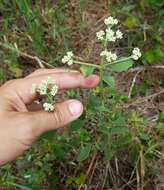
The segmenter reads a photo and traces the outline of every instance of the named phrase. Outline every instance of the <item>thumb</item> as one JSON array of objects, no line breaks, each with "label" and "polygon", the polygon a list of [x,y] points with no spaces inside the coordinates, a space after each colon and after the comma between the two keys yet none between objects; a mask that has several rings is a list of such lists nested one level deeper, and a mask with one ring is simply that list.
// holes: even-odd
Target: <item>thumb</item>
[{"label": "thumb", "polygon": [[33,112],[29,113],[30,120],[33,133],[34,136],[38,136],[47,131],[56,129],[64,126],[68,124],[79,117],[82,114],[83,110],[83,106],[81,102],[77,100],[69,100],[62,103],[59,103],[55,105],[55,109],[54,112],[47,112],[43,111]]}]

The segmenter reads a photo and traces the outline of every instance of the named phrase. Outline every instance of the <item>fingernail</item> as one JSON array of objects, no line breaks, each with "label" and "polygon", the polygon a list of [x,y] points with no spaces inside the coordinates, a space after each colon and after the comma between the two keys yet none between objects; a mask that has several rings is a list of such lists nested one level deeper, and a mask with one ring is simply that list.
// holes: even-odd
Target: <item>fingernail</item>
[{"label": "fingernail", "polygon": [[82,103],[76,100],[70,100],[69,105],[68,106],[70,111],[72,115],[78,117],[82,114],[83,108],[82,104],[80,104]]}]

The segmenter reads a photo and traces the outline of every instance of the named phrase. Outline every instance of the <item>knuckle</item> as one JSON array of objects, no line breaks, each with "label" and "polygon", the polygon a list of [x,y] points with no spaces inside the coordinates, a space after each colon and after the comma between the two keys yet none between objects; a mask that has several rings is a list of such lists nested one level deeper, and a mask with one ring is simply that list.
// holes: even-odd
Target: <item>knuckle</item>
[{"label": "knuckle", "polygon": [[78,83],[81,83],[79,82],[83,81],[84,77],[82,74],[78,73],[73,73],[71,74],[72,73],[69,74],[70,78],[71,78]]},{"label": "knuckle", "polygon": [[13,79],[8,81],[3,85],[5,85],[7,86],[12,84],[18,79]]},{"label": "knuckle", "polygon": [[43,72],[44,71],[46,70],[43,68],[39,68],[41,69],[37,69],[30,74],[26,76],[26,78],[33,77],[38,74]]},{"label": "knuckle", "polygon": [[36,133],[34,129],[35,129],[32,124],[33,120],[32,117],[27,117],[26,115],[26,117],[22,115],[20,119],[19,120],[21,124],[21,125],[19,126],[24,126],[20,128],[22,128],[23,137],[24,136],[27,140],[32,141],[30,140],[34,138]]},{"label": "knuckle", "polygon": [[54,112],[53,111],[53,116],[55,123],[56,127],[64,125],[65,117],[63,113],[59,107],[57,105]]},{"label": "knuckle", "polygon": [[84,76],[79,73],[75,73],[75,75],[74,76],[77,81],[81,82],[84,78]]},{"label": "knuckle", "polygon": [[38,74],[37,73],[44,71],[46,70],[43,68],[41,68],[36,70],[32,73]]}]

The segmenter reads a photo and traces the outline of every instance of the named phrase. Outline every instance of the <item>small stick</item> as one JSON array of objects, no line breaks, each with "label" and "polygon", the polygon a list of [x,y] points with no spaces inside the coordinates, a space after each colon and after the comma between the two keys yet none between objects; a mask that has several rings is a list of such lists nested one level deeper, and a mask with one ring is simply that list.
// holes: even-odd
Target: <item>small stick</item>
[{"label": "small stick", "polygon": [[137,71],[137,72],[134,77],[132,81],[132,82],[129,92],[128,97],[130,100],[132,92],[135,84],[136,82],[137,77],[141,71]]},{"label": "small stick", "polygon": [[26,53],[19,50],[16,43],[15,42],[14,47],[10,47],[9,45],[6,45],[0,42],[0,46],[1,46],[6,49],[9,49],[11,51],[16,52],[18,56],[26,58],[33,60],[37,63],[38,63],[39,67],[41,68],[45,68],[46,65],[48,68],[53,68],[55,67],[46,62],[40,59],[39,57],[30,55]]},{"label": "small stick", "polygon": [[128,108],[130,106],[145,102],[146,101],[149,99],[153,98],[160,95],[164,93],[164,89],[163,88],[160,92],[152,94],[152,95],[147,96],[143,98],[138,99],[135,101],[126,105],[125,104],[125,108]]},{"label": "small stick", "polygon": [[102,190],[103,190],[106,183],[107,175],[108,175],[109,167],[110,165],[108,161],[106,168],[105,175],[101,189]]},{"label": "small stick", "polygon": [[78,189],[80,190],[83,186],[90,173],[94,162],[96,158],[97,152],[94,152],[93,157],[92,155],[92,159],[86,173],[84,180],[81,184]]},{"label": "small stick", "polygon": [[127,71],[128,73],[131,72],[144,71],[150,69],[164,69],[164,65],[155,65],[153,66],[149,66],[147,67],[141,66],[133,68],[132,68]]}]

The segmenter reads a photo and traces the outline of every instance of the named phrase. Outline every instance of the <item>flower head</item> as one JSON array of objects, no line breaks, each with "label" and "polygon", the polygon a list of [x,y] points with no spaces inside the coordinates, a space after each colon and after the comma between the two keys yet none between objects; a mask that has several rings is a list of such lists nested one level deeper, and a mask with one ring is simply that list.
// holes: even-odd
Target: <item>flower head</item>
[{"label": "flower head", "polygon": [[106,50],[105,50],[101,52],[100,55],[100,56],[105,58],[108,63],[112,63],[111,62],[116,60],[117,58],[117,57],[116,53],[113,53]]},{"label": "flower head", "polygon": [[47,93],[47,91],[48,85],[46,80],[42,80],[38,87],[37,92],[39,92],[40,95],[46,95]]},{"label": "flower head", "polygon": [[53,104],[49,103],[44,103],[43,106],[44,110],[50,112],[51,112],[55,109],[54,108]]},{"label": "flower head", "polygon": [[56,85],[54,85],[51,89],[50,93],[53,97],[54,96],[57,94],[58,90],[58,86]]},{"label": "flower head", "polygon": [[111,42],[115,42],[116,40],[115,34],[113,30],[111,28],[107,28],[106,31],[106,37],[107,41]]},{"label": "flower head", "polygon": [[109,26],[110,24],[110,26],[117,25],[118,24],[118,20],[113,18],[113,17],[110,16],[104,20],[105,25]]},{"label": "flower head", "polygon": [[119,30],[117,30],[116,33],[116,38],[118,39],[122,39],[123,37],[123,33]]},{"label": "flower head", "polygon": [[104,40],[105,32],[102,30],[100,30],[100,31],[96,33],[97,39],[101,41]]},{"label": "flower head", "polygon": [[136,47],[136,48],[133,49],[131,57],[133,58],[131,59],[138,60],[142,55],[140,49]]},{"label": "flower head", "polygon": [[73,53],[70,51],[68,52],[67,53],[62,59],[62,63],[66,64],[70,65],[69,66],[73,64]]},{"label": "flower head", "polygon": [[58,91],[58,87],[54,79],[50,77],[49,76],[46,80],[42,80],[41,83],[37,86],[36,84],[32,84],[32,88],[31,91],[32,93],[36,93],[36,92],[44,98],[42,99],[46,101],[43,105],[44,110],[50,112],[54,110],[54,97],[57,93]]}]

